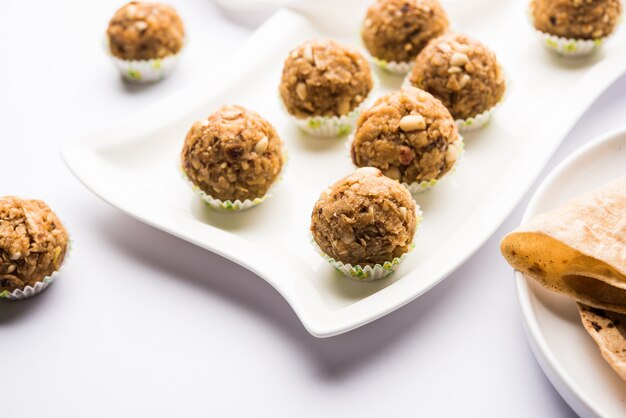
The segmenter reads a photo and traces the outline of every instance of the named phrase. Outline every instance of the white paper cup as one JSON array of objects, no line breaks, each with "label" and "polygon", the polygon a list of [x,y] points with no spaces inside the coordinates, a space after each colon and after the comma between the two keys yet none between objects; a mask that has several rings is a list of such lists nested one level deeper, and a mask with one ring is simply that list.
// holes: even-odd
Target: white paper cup
[{"label": "white paper cup", "polygon": [[345,115],[328,117],[324,116],[318,116],[306,118],[298,118],[290,114],[287,110],[280,94],[278,95],[278,99],[285,114],[303,131],[309,135],[322,138],[339,138],[347,136],[353,131],[357,121],[362,111],[372,103],[373,99],[373,95],[379,84],[378,77],[373,73],[371,73],[373,84],[367,97],[354,109]]},{"label": "white paper cup", "polygon": [[[457,158],[452,168],[439,179],[433,179],[410,183],[402,182],[401,183],[412,195],[416,195],[433,187],[439,183],[439,181],[447,175],[453,173],[456,169],[461,159],[465,152],[463,138],[460,134],[458,138],[454,143],[459,149]],[[354,165],[351,155],[352,142],[354,141],[354,134],[352,134],[346,143],[347,157],[350,161],[350,163]],[[360,168],[356,164],[355,167]]]},{"label": "white paper cup", "polygon": [[13,301],[26,299],[34,296],[40,293],[50,286],[57,278],[61,270],[69,260],[73,245],[73,241],[68,241],[68,247],[63,261],[59,267],[59,269],[54,272],[49,276],[45,276],[43,280],[38,282],[33,286],[28,285],[22,289],[17,289],[12,292],[6,291],[0,293],[0,299],[4,299]]},{"label": "white paper cup", "polygon": [[284,173],[289,161],[287,152],[283,152],[283,164],[279,176],[276,180],[270,187],[267,193],[261,197],[253,199],[246,199],[242,201],[238,199],[234,201],[228,200],[221,200],[213,197],[204,192],[204,191],[190,180],[180,164],[178,162],[178,169],[183,179],[198,196],[205,203],[212,209],[221,212],[240,212],[254,207],[262,203],[270,197],[278,184],[282,181]]},{"label": "white paper cup", "polygon": [[213,197],[204,192],[201,188],[194,184],[188,177],[181,167],[180,169],[181,175],[183,179],[200,198],[211,208],[217,211],[224,212],[238,212],[246,210],[258,205],[265,201],[265,200],[271,196],[270,192],[266,193],[264,196],[250,200],[249,198],[242,201],[238,199],[234,201],[228,200],[221,200]]},{"label": "white paper cup", "polygon": [[448,172],[438,179],[433,179],[425,181],[408,183],[404,182],[400,183],[407,188],[412,195],[418,194],[432,188],[439,183],[440,180],[446,176],[455,172],[461,159],[464,154],[464,144],[463,139],[459,134],[459,139],[454,143],[458,148],[458,154],[454,164]]},{"label": "white paper cup", "polygon": [[368,265],[364,267],[357,265],[345,264],[340,261],[334,259],[321,251],[321,250],[313,240],[313,246],[322,257],[326,261],[333,266],[336,270],[340,272],[350,279],[361,282],[373,281],[382,279],[394,273],[407,256],[414,248],[414,243],[410,244],[409,251],[401,256],[382,264],[377,264],[373,267]]},{"label": "white paper cup", "polygon": [[535,29],[536,34],[546,48],[562,56],[569,57],[576,57],[588,55],[592,53],[598,49],[608,37],[606,37],[595,39],[577,39],[561,37],[549,34]]},{"label": "white paper cup", "polygon": [[174,55],[171,55],[161,59],[141,60],[124,60],[114,56],[111,57],[116,67],[124,79],[130,82],[137,83],[152,83],[163,79],[171,73],[175,67],[180,57],[180,52]]},{"label": "white paper cup", "polygon": [[487,125],[492,119],[493,115],[500,103],[499,103],[491,108],[473,117],[470,117],[466,119],[456,119],[455,122],[460,132],[465,132],[474,131],[479,129]]},{"label": "white paper cup", "polygon": [[405,75],[410,72],[413,66],[414,62],[404,62],[388,61],[377,58],[370,55],[371,59],[378,67],[387,72],[396,75]]},{"label": "white paper cup", "polygon": [[172,72],[178,62],[187,42],[186,38],[183,45],[180,51],[167,57],[147,60],[128,60],[122,59],[113,55],[110,50],[109,41],[105,36],[103,43],[104,50],[110,57],[123,79],[129,82],[139,84],[156,82],[165,78]]},{"label": "white paper cup", "polygon": [[[414,249],[415,245],[413,242],[409,245],[408,251],[400,256],[393,259],[382,264],[377,264],[370,266],[353,265],[336,260],[322,251],[311,235],[310,242],[317,253],[337,270],[349,278],[356,281],[362,282],[378,280],[386,277],[395,272],[410,252]],[[416,229],[416,235],[423,218],[423,214],[419,207],[416,203],[416,216],[417,220]]]},{"label": "white paper cup", "polygon": [[[506,91],[508,91],[510,83],[507,82],[505,93],[498,103],[489,109],[475,116],[464,119],[455,119],[455,123],[460,132],[467,132],[477,130],[487,125],[491,120],[494,113],[504,100],[506,96]],[[410,74],[403,79],[402,88],[409,87],[414,87],[410,81]]]},{"label": "white paper cup", "polygon": [[527,13],[529,21],[536,35],[546,49],[554,52],[559,55],[566,57],[579,57],[591,54],[600,48],[601,46],[611,35],[600,38],[592,39],[581,39],[561,37],[547,33],[537,29],[534,25],[534,20],[531,8],[528,8]]}]

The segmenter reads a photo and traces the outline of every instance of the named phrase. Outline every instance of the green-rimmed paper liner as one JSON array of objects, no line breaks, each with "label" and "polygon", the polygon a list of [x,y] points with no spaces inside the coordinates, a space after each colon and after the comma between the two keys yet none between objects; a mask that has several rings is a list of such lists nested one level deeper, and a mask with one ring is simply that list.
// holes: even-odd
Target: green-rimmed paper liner
[{"label": "green-rimmed paper liner", "polygon": [[7,290],[0,292],[0,299],[12,300],[13,301],[26,299],[37,295],[42,292],[54,282],[69,259],[73,246],[73,241],[68,240],[68,245],[66,253],[62,262],[58,269],[49,276],[45,276],[43,280],[39,281],[33,286],[28,285],[22,289],[17,289],[11,292]]},{"label": "green-rimmed paper liner", "polygon": [[278,98],[279,102],[284,113],[303,131],[309,135],[322,138],[341,138],[347,136],[352,132],[361,113],[373,100],[373,95],[379,84],[379,80],[374,72],[370,72],[373,82],[372,87],[369,93],[357,107],[346,114],[347,115],[329,117],[325,116],[317,116],[305,118],[298,118],[290,114],[286,108],[279,91]]},{"label": "green-rimmed paper liner", "polygon": [[242,201],[238,199],[234,201],[228,200],[220,200],[209,195],[189,179],[179,162],[178,165],[178,170],[182,178],[201,199],[208,206],[216,211],[225,212],[237,212],[246,210],[254,207],[262,203],[271,196],[276,185],[282,181],[283,175],[289,160],[287,151],[283,151],[283,164],[279,175],[265,195],[254,199],[246,199]]},{"label": "green-rimmed paper liner", "polygon": [[[409,183],[403,182],[400,183],[413,195],[418,194],[431,188],[438,184],[440,180],[446,176],[455,172],[461,159],[465,152],[463,138],[459,133],[458,139],[452,144],[457,144],[460,149],[453,167],[440,178],[438,179],[423,180],[423,181]],[[352,134],[347,142],[346,141],[347,156],[351,164],[355,165],[352,160],[351,153],[352,143],[354,139],[354,134]],[[355,167],[360,168],[356,164]]]},{"label": "green-rimmed paper liner", "polygon": [[561,37],[534,29],[542,43],[547,49],[565,57],[578,57],[588,55],[596,51],[605,41],[610,36],[594,39],[578,39]]},{"label": "green-rimmed paper liner", "polygon": [[453,174],[456,170],[460,161],[465,153],[463,137],[460,134],[459,137],[453,144],[458,144],[459,151],[456,159],[453,166],[441,178],[422,181],[409,183],[403,182],[401,184],[408,189],[411,194],[414,195],[418,194],[431,188],[438,184],[441,179],[448,175]]},{"label": "green-rimmed paper liner", "polygon": [[[505,93],[497,104],[481,113],[475,116],[464,119],[455,119],[455,123],[460,132],[467,132],[477,130],[487,125],[491,120],[494,113],[497,109],[504,101],[510,86],[508,81],[506,84]],[[419,88],[412,85],[410,81],[410,73],[404,79],[401,88],[412,87]]]},{"label": "green-rimmed paper liner", "polygon": [[[321,257],[334,267],[338,271],[348,278],[361,282],[379,280],[384,278],[394,273],[407,256],[415,247],[414,241],[409,246],[408,251],[400,256],[393,259],[382,264],[377,264],[370,266],[353,265],[339,261],[324,253],[311,236],[310,241],[314,249],[319,253]],[[416,215],[417,219],[416,234],[423,219],[423,214],[418,205],[416,203]]]},{"label": "green-rimmed paper liner", "polygon": [[404,62],[388,61],[374,57],[370,55],[371,61],[375,63],[378,67],[387,72],[392,74],[401,76],[406,74],[410,72],[415,62]]},{"label": "green-rimmed paper liner", "polygon": [[221,200],[213,197],[204,192],[203,190],[192,182],[181,167],[179,170],[183,179],[208,207],[221,212],[237,212],[249,209],[262,203],[271,196],[270,191],[261,197],[253,199],[246,199],[242,201],[238,199],[234,201],[228,200]]},{"label": "green-rimmed paper liner", "polygon": [[320,255],[336,269],[347,277],[356,281],[366,282],[367,281],[373,281],[382,279],[394,273],[407,256],[413,249],[415,245],[412,242],[409,247],[409,251],[401,256],[393,259],[382,264],[376,264],[374,267],[368,266],[363,267],[359,265],[352,266],[351,264],[345,264],[336,260],[319,250]]},{"label": "green-rimmed paper liner", "polygon": [[456,119],[455,122],[460,132],[468,132],[472,131],[477,130],[489,124],[492,118],[494,113],[502,101],[502,100],[494,106],[487,110],[475,116],[464,119]]},{"label": "green-rimmed paper liner", "polygon": [[530,23],[537,36],[541,42],[547,49],[565,57],[579,57],[591,54],[600,48],[600,47],[615,31],[621,22],[621,17],[613,29],[612,33],[604,37],[592,39],[580,39],[563,37],[550,34],[537,29],[534,25],[534,20],[532,14],[532,10],[529,6],[527,13]]},{"label": "green-rimmed paper liner", "polygon": [[161,80],[168,76],[172,72],[180,57],[180,53],[160,59],[142,60],[125,60],[115,57],[111,57],[115,65],[124,79],[134,83],[149,83]]},{"label": "green-rimmed paper liner", "polygon": [[161,58],[145,60],[128,60],[122,59],[111,54],[108,40],[105,36],[104,45],[105,51],[110,57],[123,78],[128,81],[134,83],[152,83],[164,79],[172,72],[179,60],[182,51],[185,47],[187,41],[186,37],[182,49],[175,54]]}]

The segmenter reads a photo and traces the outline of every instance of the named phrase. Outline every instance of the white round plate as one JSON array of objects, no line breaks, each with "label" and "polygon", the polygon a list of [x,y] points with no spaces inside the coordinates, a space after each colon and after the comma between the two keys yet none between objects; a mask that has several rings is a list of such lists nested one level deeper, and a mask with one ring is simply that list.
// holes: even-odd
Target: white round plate
[{"label": "white round plate", "polygon": [[[596,345],[583,327],[574,301],[546,290],[531,280],[525,279],[521,273],[515,272],[516,287],[526,333],[534,354],[546,374],[559,393],[581,417],[617,417],[626,415],[626,385],[602,358]],[[590,143],[568,157],[546,178],[529,203],[522,222],[537,214],[556,208],[575,196],[585,193],[626,174],[626,129],[610,133]]]}]

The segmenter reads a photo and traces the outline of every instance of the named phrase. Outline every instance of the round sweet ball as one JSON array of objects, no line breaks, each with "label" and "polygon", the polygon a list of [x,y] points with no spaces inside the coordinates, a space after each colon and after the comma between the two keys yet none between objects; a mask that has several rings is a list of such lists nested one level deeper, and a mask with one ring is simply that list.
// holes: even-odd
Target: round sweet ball
[{"label": "round sweet ball", "polygon": [[245,200],[263,197],[278,177],[284,163],[282,148],[282,142],[273,126],[258,114],[241,106],[224,106],[207,118],[195,122],[186,136],[181,156],[182,168],[189,180],[211,197],[225,201]]},{"label": "round sweet ball", "polygon": [[409,80],[412,85],[430,93],[440,100],[448,108],[454,119],[465,119],[476,116],[494,107],[503,97],[506,86],[505,77],[494,53],[479,42],[465,35],[456,33],[450,33],[432,40],[417,57],[412,71],[409,76]]},{"label": "round sweet ball", "polygon": [[414,87],[406,87],[400,91],[388,94],[378,99],[372,107],[364,111],[359,118],[351,148],[351,154],[354,164],[360,167],[372,166],[378,168],[388,177],[408,184],[439,179],[453,167],[461,151],[461,143],[457,127],[450,113],[441,102],[430,94]]},{"label": "round sweet ball", "polygon": [[284,64],[281,81],[279,89],[281,98],[289,114],[301,119],[317,116],[342,116],[357,108],[366,98],[374,86],[370,68],[366,60],[358,51],[341,45],[333,41],[309,41],[291,51]]},{"label": "round sweet ball", "polygon": [[411,62],[430,40],[447,32],[449,25],[448,19],[438,0],[377,0],[368,10],[362,27],[362,39],[368,51],[373,57],[390,62]]},{"label": "round sweet ball", "polygon": [[137,2],[133,1],[125,5],[118,10],[110,21],[107,31],[110,51],[113,56],[125,60],[146,60],[163,58],[178,53],[183,46],[184,38],[184,29],[182,20],[173,8],[167,5],[156,3]]},{"label": "round sweet ball", "polygon": [[620,20],[622,9],[622,0],[531,0],[531,13],[535,28],[546,33],[561,37],[579,39],[597,39],[605,37],[611,34]]},{"label": "round sweet ball", "polygon": [[12,196],[0,197],[0,293],[7,291],[22,290],[28,286],[33,286],[59,270],[67,253],[69,240],[68,234],[57,216],[44,202],[37,200],[28,200]]},{"label": "round sweet ball", "polygon": [[417,224],[416,205],[407,189],[398,183],[386,177],[376,168],[368,167],[359,169],[337,182],[321,194],[313,209],[311,220],[311,231],[314,239],[322,251],[333,258],[346,264],[366,266],[385,263],[408,252],[414,236]]}]

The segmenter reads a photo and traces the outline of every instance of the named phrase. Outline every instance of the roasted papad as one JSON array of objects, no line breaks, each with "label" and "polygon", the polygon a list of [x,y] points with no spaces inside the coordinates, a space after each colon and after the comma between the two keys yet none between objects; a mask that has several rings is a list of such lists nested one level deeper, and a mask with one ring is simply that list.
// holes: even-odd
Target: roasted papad
[{"label": "roasted papad", "polygon": [[626,176],[592,192],[573,199],[558,209],[533,217],[530,221],[504,237],[501,243],[501,252],[510,265],[547,288],[573,298],[577,301],[595,308],[626,314]]}]

